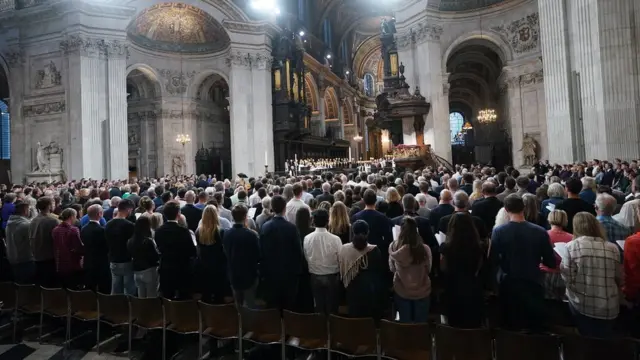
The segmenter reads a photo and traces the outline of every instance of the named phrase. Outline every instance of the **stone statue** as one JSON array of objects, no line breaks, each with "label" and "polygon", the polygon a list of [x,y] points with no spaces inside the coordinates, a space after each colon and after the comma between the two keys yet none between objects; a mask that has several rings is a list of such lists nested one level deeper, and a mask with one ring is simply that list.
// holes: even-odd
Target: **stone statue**
[{"label": "stone statue", "polygon": [[45,154],[46,149],[45,148],[41,143],[42,142],[37,142],[36,157],[36,166],[33,171],[36,172],[45,172],[49,170],[49,162],[46,152]]},{"label": "stone statue", "polygon": [[37,73],[36,88],[40,89],[44,89],[56,86],[61,85],[61,74],[57,69],[53,61],[52,61],[44,66],[43,70],[39,70]]},{"label": "stone statue", "polygon": [[533,166],[537,162],[537,158],[536,154],[537,146],[536,141],[530,135],[526,134],[523,138],[523,144],[520,150],[523,154],[524,166]]},{"label": "stone statue", "polygon": [[175,176],[181,176],[185,165],[183,160],[182,155],[177,155],[173,157],[172,163],[172,167],[173,175]]},{"label": "stone statue", "polygon": [[130,132],[128,135],[128,143],[129,145],[133,145],[138,143],[138,137],[136,132],[134,131],[130,131]]}]

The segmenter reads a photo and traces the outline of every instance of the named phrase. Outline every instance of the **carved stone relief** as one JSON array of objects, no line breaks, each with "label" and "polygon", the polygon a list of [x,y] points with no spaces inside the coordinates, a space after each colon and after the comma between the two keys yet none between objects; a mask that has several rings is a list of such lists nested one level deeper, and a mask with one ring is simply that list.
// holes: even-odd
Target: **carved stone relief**
[{"label": "carved stone relief", "polygon": [[66,107],[64,99],[60,101],[48,103],[40,104],[29,105],[23,106],[23,116],[27,117],[32,116],[47,115],[64,112]]},{"label": "carved stone relief", "polygon": [[162,76],[165,81],[165,89],[169,95],[180,95],[185,93],[188,87],[189,83],[196,73],[195,71],[187,72],[186,73],[172,69],[158,69],[158,73]]},{"label": "carved stone relief", "polygon": [[514,21],[506,25],[502,25],[491,28],[501,34],[508,42],[514,51],[519,54],[536,50],[538,48],[539,40],[539,32],[540,28],[539,21],[539,14],[536,12],[525,17]]},{"label": "carved stone relief", "polygon": [[226,62],[228,66],[235,66],[250,69],[266,70],[270,70],[272,65],[273,59],[270,53],[266,51],[254,53],[245,53],[240,51],[230,52],[230,53],[226,58]]},{"label": "carved stone relief", "polygon": [[49,63],[45,64],[42,70],[37,70],[36,74],[35,83],[35,89],[45,89],[61,85],[61,75],[60,71],[58,71],[54,62],[50,61]]},{"label": "carved stone relief", "polygon": [[76,52],[83,56],[98,57],[112,57],[116,58],[123,57],[128,57],[128,46],[126,43],[116,40],[91,38],[77,35],[71,35],[60,42],[60,48],[65,54],[76,53]]}]

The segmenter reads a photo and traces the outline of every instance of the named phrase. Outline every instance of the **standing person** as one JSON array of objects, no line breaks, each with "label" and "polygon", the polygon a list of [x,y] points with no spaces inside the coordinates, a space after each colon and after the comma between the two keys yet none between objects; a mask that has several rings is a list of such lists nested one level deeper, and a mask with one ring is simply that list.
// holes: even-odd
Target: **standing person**
[{"label": "standing person", "polygon": [[[431,270],[432,260],[430,248],[424,244],[421,237],[418,233],[418,224],[413,217],[405,216],[401,226],[401,230],[398,239],[389,246],[389,264],[391,272],[394,273],[393,285],[395,296],[395,302],[400,318],[400,322],[407,323],[426,323],[428,319],[429,303],[429,297],[431,293],[431,282],[429,276]],[[408,193],[405,197],[414,197]]]},{"label": "standing person", "polygon": [[111,294],[125,294],[131,296],[135,296],[136,292],[131,256],[127,248],[128,240],[133,236],[134,230],[134,224],[127,219],[130,215],[134,208],[133,202],[125,199],[119,202],[117,212],[111,221],[109,221],[105,227],[105,235],[109,252],[108,254],[109,258],[112,282],[111,289]]},{"label": "standing person", "polygon": [[95,204],[90,206],[87,210],[89,221],[80,231],[81,239],[85,247],[84,267],[86,279],[86,284],[88,288],[108,295],[111,291],[111,276],[109,268],[109,256],[108,258],[109,249],[107,243],[104,227],[99,223],[103,215],[103,209],[101,205]]},{"label": "standing person", "polygon": [[[283,217],[289,214],[289,207],[282,196],[273,196],[272,201],[272,208],[275,215],[273,219],[263,225],[261,232],[260,239],[262,254],[262,274],[266,282],[267,295],[267,305],[272,308],[291,309],[294,304],[298,288],[298,280],[301,273],[303,255],[298,232],[296,226]],[[294,196],[299,197],[301,193],[301,186],[297,183],[294,187]]]},{"label": "standing person", "polygon": [[364,193],[363,199],[365,204],[365,209],[354,215],[352,221],[362,220],[366,222],[370,231],[367,238],[368,243],[377,246],[382,255],[384,264],[386,266],[388,259],[388,251],[389,245],[393,240],[392,229],[393,225],[390,219],[383,214],[375,210],[377,198],[375,191],[368,188]]},{"label": "standing person", "polygon": [[82,285],[83,281],[82,263],[81,263],[84,252],[84,246],[81,240],[79,230],[75,224],[77,220],[77,211],[71,208],[64,209],[60,216],[61,223],[52,231],[54,255],[56,266],[56,273],[64,288],[77,289]]},{"label": "standing person", "polygon": [[196,257],[196,249],[189,229],[179,225],[178,220],[180,216],[180,204],[175,201],[171,201],[164,205],[164,214],[167,220],[155,233],[155,240],[160,256],[160,266],[159,270],[160,280],[160,287],[163,297],[170,299],[185,299],[189,298],[192,275],[191,271],[193,262]]},{"label": "standing person", "polygon": [[326,228],[329,221],[329,213],[325,210],[319,209],[314,212],[313,219],[315,226],[315,231],[308,235],[304,239],[304,254],[308,264],[309,273],[311,274],[311,283],[316,313],[333,314],[337,313],[339,302],[339,271],[338,256],[342,243],[339,237],[328,232]]},{"label": "standing person", "polygon": [[[307,260],[303,255],[301,274],[299,278],[297,297],[297,311],[304,313],[310,313],[314,311],[314,302],[310,275]],[[298,231],[301,246],[304,246],[304,238],[309,234],[313,233],[314,229],[312,225],[311,213],[309,209],[305,208],[299,208],[296,217],[296,227]]]},{"label": "standing person", "polygon": [[509,196],[505,198],[504,207],[510,217],[510,222],[494,229],[492,237],[491,254],[499,268],[500,294],[501,307],[507,327],[517,329],[541,330],[544,323],[544,289],[542,285],[542,274],[539,268],[540,263],[550,268],[556,268],[556,259],[547,232],[541,227],[527,222],[524,217],[524,202],[520,196]]},{"label": "standing person", "polygon": [[555,209],[563,210],[567,213],[568,221],[567,231],[573,234],[573,217],[580,212],[588,212],[595,216],[596,214],[594,206],[581,199],[579,195],[582,189],[582,183],[579,179],[571,178],[565,184],[567,194],[567,198],[555,206]]},{"label": "standing person", "polygon": [[227,282],[227,261],[223,247],[223,238],[224,232],[221,228],[219,222],[219,217],[215,206],[211,205],[207,205],[203,211],[202,221],[195,233],[196,237],[198,257],[196,268],[197,268],[198,287],[202,296],[203,302],[223,303],[224,297],[227,294],[229,286]]},{"label": "standing person", "polygon": [[495,218],[499,211],[503,206],[502,202],[497,197],[496,186],[491,182],[487,181],[482,184],[482,194],[483,198],[473,202],[471,209],[471,213],[480,218],[483,221],[489,235],[491,233],[495,224]]},{"label": "standing person", "polygon": [[[540,268],[544,275],[545,297],[550,299],[563,300],[565,293],[565,285],[560,273],[561,257],[555,253],[557,266],[555,269],[551,269],[541,264]],[[563,230],[567,225],[567,214],[562,210],[554,210],[549,212],[547,219],[551,227],[548,233],[551,243],[554,248],[556,243],[568,243],[573,240],[573,235]]]},{"label": "standing person", "polygon": [[135,222],[133,236],[127,241],[127,249],[131,255],[134,274],[134,278],[139,298],[154,298],[158,296],[158,275],[159,255],[155,243],[152,238],[151,223],[149,216],[142,216]]},{"label": "standing person", "polygon": [[195,193],[191,190],[186,192],[185,197],[186,204],[180,209],[180,213],[184,215],[186,219],[188,225],[188,229],[195,232],[202,217],[202,210],[198,208],[194,205],[196,198]]},{"label": "standing person", "polygon": [[461,212],[453,215],[448,225],[446,241],[440,246],[441,260],[440,265],[443,277],[444,292],[443,294],[444,310],[449,325],[461,328],[481,328],[484,317],[484,280],[480,273],[487,259],[487,246],[484,246],[480,236],[474,225],[473,217],[467,213]]},{"label": "standing person", "polygon": [[234,224],[232,228],[225,231],[223,237],[223,249],[227,259],[229,279],[237,307],[244,306],[251,308],[255,308],[255,297],[258,284],[258,268],[261,257],[259,239],[257,233],[244,227],[248,211],[245,205],[239,205],[233,208],[232,213]]},{"label": "standing person", "polygon": [[605,240],[605,236],[597,219],[592,215],[586,212],[579,212],[573,219],[574,240],[567,244],[568,255],[561,263],[562,276],[565,281],[569,303],[580,334],[589,337],[606,338],[612,336],[614,323],[618,315],[620,307],[620,295],[623,282],[622,267],[619,250],[617,246]]},{"label": "standing person", "polygon": [[50,197],[42,197],[37,200],[36,207],[39,213],[31,222],[29,228],[29,236],[31,245],[31,249],[34,259],[36,267],[36,283],[39,285],[52,288],[57,286],[56,275],[56,269],[54,257],[52,231],[58,225],[59,221],[52,216],[52,212],[54,203]]},{"label": "standing person", "polygon": [[292,187],[293,198],[286,204],[286,218],[291,224],[295,224],[295,218],[299,208],[309,208],[307,204],[301,199],[302,195],[302,187],[299,183],[295,183]]},{"label": "standing person", "polygon": [[351,243],[342,245],[338,257],[341,278],[346,291],[346,295],[349,317],[372,317],[376,319],[381,319],[384,304],[385,285],[386,280],[384,275],[388,266],[384,262],[380,248],[367,242],[370,232],[368,224],[363,220],[358,220],[352,224],[353,235]]},{"label": "standing person", "polygon": [[30,221],[28,217],[30,212],[29,203],[19,200],[14,203],[15,208],[14,212],[9,218],[5,229],[6,233],[6,241],[7,259],[11,266],[14,281],[20,284],[31,284],[35,276],[35,266],[29,240],[29,233]]},{"label": "standing person", "polygon": [[330,209],[329,214],[329,219],[328,230],[333,234],[337,236],[341,239],[342,244],[350,243],[351,230],[351,226],[349,221],[348,210],[345,204],[340,201],[336,201]]}]

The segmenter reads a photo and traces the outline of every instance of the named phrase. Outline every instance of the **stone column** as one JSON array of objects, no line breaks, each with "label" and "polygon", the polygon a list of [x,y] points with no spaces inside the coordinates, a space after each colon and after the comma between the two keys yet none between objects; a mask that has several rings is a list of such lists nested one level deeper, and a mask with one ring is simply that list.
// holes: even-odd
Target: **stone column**
[{"label": "stone column", "polygon": [[323,74],[319,74],[317,81],[319,96],[318,103],[319,115],[317,119],[316,131],[315,136],[326,137],[325,108],[325,100],[326,86]]},{"label": "stone column", "polygon": [[338,110],[339,133],[338,136],[339,139],[344,139],[344,109],[343,107],[346,103],[346,98],[343,97],[339,99]]},{"label": "stone column", "polygon": [[10,84],[10,98],[8,102],[10,115],[11,149],[11,179],[12,183],[20,183],[24,180],[25,174],[33,169],[29,168],[30,164],[31,154],[30,141],[27,141],[26,133],[27,131],[23,110],[23,98],[24,80],[27,79],[24,54],[19,48],[15,48],[10,52],[6,54],[9,67],[8,80]]},{"label": "stone column", "polygon": [[253,55],[252,66],[252,96],[253,112],[251,119],[254,135],[251,141],[254,145],[253,159],[255,159],[252,175],[264,175],[264,166],[267,165],[270,171],[275,171],[274,162],[273,117],[271,86],[271,70],[272,60],[270,51],[266,49]]}]

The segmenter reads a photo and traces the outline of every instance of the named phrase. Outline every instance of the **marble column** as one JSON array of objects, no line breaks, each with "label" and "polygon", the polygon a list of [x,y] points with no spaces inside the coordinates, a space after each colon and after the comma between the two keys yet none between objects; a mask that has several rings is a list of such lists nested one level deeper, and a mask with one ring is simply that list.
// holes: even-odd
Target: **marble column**
[{"label": "marble column", "polygon": [[[121,42],[115,41],[107,42],[107,87],[108,105],[106,121],[108,122],[109,138],[110,148],[107,167],[107,178],[112,179],[123,179],[128,177],[127,118],[126,70],[127,46]],[[144,162],[147,163],[146,157]]]},{"label": "marble column", "polygon": [[23,90],[25,85],[24,80],[29,78],[26,74],[25,59],[24,53],[18,48],[14,48],[11,52],[7,53],[7,60],[9,67],[7,74],[11,93],[8,101],[10,117],[11,147],[11,157],[15,160],[11,162],[11,181],[14,183],[20,183],[24,180],[25,174],[33,169],[29,168],[31,155],[30,146],[31,142],[27,140],[27,130],[22,107],[24,95]]},{"label": "marble column", "polygon": [[[538,0],[538,6],[540,14],[540,33],[545,76],[544,89],[545,95],[549,161],[553,163],[570,163],[577,159],[577,145],[572,123],[575,118],[572,101],[570,59],[568,27],[568,17],[566,5],[566,0]],[[514,141],[514,162],[516,155],[516,151],[521,148],[515,144],[516,135],[512,133]],[[510,86],[509,91],[510,97],[512,91]]]},{"label": "marble column", "polygon": [[341,98],[340,100],[339,98],[338,111],[338,117],[339,127],[338,138],[340,139],[344,139],[344,110],[343,106],[344,106],[346,100],[345,98]]},{"label": "marble column", "polygon": [[254,176],[265,175],[264,166],[267,165],[270,171],[274,171],[274,153],[272,95],[271,90],[271,67],[272,63],[270,51],[266,50],[253,54],[252,69],[252,97],[253,111],[251,119],[254,135],[251,141],[254,145],[253,159],[255,159],[253,172],[251,172]]},{"label": "marble column", "polygon": [[325,110],[325,92],[326,88],[319,86],[319,96],[318,100],[319,114],[317,117],[317,122],[315,127],[316,131],[314,135],[322,137],[326,136]]}]

